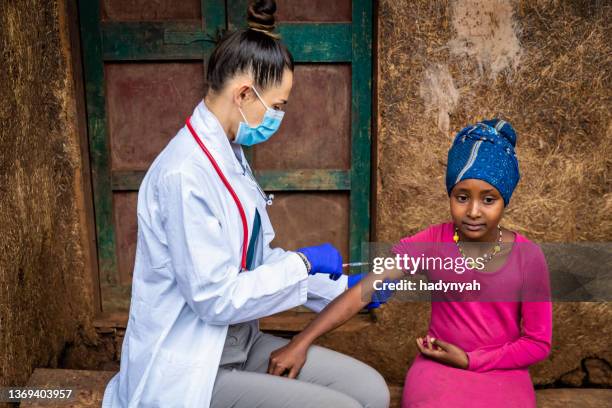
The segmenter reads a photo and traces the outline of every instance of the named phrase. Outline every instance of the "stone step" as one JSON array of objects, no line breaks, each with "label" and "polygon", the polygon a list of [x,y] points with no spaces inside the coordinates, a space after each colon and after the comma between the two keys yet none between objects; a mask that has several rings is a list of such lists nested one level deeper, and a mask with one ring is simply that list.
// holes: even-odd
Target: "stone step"
[{"label": "stone step", "polygon": [[[77,408],[100,407],[106,385],[115,372],[111,371],[98,371],[39,368],[35,370],[28,383],[27,387],[37,387],[53,389],[72,388],[74,393],[72,400],[66,403],[49,404],[49,402],[22,402],[19,407],[30,408],[47,408],[51,406]],[[612,389],[561,388],[536,390],[538,408],[565,408],[569,407],[592,408],[608,408],[612,406]],[[391,396],[391,408],[400,408],[402,386],[392,384],[390,388]]]},{"label": "stone step", "polygon": [[538,408],[565,408],[569,407],[590,408],[607,408],[612,407],[612,389],[575,388],[556,388],[552,389],[545,389],[537,390],[536,393]]},{"label": "stone step", "polygon": [[108,382],[115,373],[112,371],[100,371],[36,368],[29,380],[27,386],[54,389],[64,389],[69,388],[74,391],[69,401],[64,401],[56,400],[50,404],[49,401],[31,402],[21,402],[19,407],[36,408],[47,408],[52,407],[73,408],[100,407],[102,402],[105,387]]}]

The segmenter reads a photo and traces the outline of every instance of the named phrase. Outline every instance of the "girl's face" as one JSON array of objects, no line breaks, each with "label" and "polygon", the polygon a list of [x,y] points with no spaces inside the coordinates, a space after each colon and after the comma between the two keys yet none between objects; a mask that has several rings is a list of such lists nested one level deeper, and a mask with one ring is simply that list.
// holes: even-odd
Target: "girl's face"
[{"label": "girl's face", "polygon": [[496,241],[498,234],[497,227],[503,215],[504,209],[504,201],[497,189],[490,184],[482,180],[476,179],[465,179],[456,184],[451,191],[450,200],[450,210],[453,221],[458,230],[461,239],[471,241]]}]

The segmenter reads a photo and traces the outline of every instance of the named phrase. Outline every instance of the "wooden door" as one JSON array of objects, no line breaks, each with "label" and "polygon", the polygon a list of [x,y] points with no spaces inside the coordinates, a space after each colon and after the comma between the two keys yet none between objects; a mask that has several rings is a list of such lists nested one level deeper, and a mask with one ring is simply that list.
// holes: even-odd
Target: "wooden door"
[{"label": "wooden door", "polygon": [[[79,4],[95,214],[102,313],[128,311],[137,232],[136,209],[138,187],[150,163],[176,133],[204,94],[205,62],[220,31],[245,26],[247,0],[82,0]],[[371,80],[372,0],[277,0],[279,32],[296,59],[294,87],[281,131],[267,142],[246,151],[263,189],[276,195],[269,212],[277,235],[273,245],[288,249],[328,241],[340,248],[345,259],[361,259],[361,243],[369,240],[370,215]]]}]

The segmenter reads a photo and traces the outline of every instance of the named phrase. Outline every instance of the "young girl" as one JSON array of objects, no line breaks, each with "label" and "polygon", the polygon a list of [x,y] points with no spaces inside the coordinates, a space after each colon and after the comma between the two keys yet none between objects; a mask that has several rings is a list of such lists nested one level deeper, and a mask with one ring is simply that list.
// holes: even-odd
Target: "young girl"
[{"label": "young girl", "polygon": [[[465,261],[468,267],[465,271],[432,268],[424,272],[430,282],[479,282],[480,290],[467,293],[432,294],[432,300],[448,300],[432,302],[430,327],[425,337],[414,339],[419,352],[406,376],[401,407],[536,407],[535,394],[527,367],[547,357],[551,348],[552,322],[548,269],[540,248],[523,236],[498,225],[519,179],[518,164],[514,150],[516,135],[511,125],[501,120],[490,120],[467,127],[457,134],[448,155],[446,185],[450,200],[451,222],[431,226],[413,236],[404,238],[393,249],[394,254],[437,256]],[[371,273],[335,300],[302,332],[287,345],[271,354],[270,373],[281,373],[285,370],[298,370],[304,362],[308,348],[316,338],[342,324],[369,303],[375,281],[400,278],[406,271],[390,270],[381,275]]]}]

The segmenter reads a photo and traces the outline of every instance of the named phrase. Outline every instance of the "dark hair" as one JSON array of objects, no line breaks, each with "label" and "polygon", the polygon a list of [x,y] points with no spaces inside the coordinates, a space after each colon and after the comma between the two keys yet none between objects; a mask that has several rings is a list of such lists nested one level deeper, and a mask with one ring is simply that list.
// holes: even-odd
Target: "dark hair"
[{"label": "dark hair", "polygon": [[236,31],[226,36],[217,44],[208,61],[207,72],[207,86],[214,91],[218,91],[222,89],[226,82],[237,74],[251,72],[255,82],[259,89],[265,89],[269,86],[279,84],[282,80],[283,73],[286,68],[293,71],[294,67],[293,57],[287,48],[280,40],[278,35],[274,33],[276,4],[275,0],[256,0],[249,5],[247,19],[249,28]]}]

